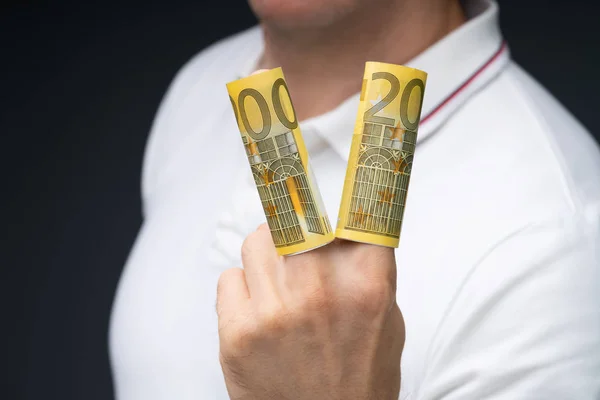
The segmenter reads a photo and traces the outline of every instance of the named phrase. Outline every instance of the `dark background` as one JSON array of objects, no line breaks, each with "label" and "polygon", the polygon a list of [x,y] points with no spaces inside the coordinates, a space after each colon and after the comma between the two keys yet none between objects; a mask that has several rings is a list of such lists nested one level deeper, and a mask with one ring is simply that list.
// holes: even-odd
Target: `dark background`
[{"label": "dark background", "polygon": [[[181,0],[158,1],[106,0],[102,2],[56,2],[14,1],[0,6],[0,102],[2,228],[2,326],[4,350],[1,357],[7,372],[3,374],[0,397],[7,399],[111,400],[112,388],[107,351],[107,327],[113,295],[127,254],[141,222],[139,192],[140,170],[145,141],[155,110],[171,78],[186,60],[213,41],[256,23],[244,0],[185,1]],[[600,133],[599,108],[600,23],[597,6],[591,1],[500,0],[502,25],[515,59],[550,89],[592,132]]]}]

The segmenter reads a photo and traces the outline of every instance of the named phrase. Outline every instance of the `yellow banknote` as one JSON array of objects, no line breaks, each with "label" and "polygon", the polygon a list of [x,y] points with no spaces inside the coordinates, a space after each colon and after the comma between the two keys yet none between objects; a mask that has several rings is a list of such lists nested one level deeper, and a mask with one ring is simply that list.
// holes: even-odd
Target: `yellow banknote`
[{"label": "yellow banknote", "polygon": [[365,70],[359,108],[349,158],[335,236],[343,239],[392,247],[398,247],[401,228],[423,99],[427,74],[422,71],[402,66],[373,62],[367,62]]},{"label": "yellow banknote", "polygon": [[335,239],[309,163],[309,159],[281,67],[255,74],[227,84],[227,88],[257,189],[276,248],[280,255],[289,255],[304,252],[324,245]]}]

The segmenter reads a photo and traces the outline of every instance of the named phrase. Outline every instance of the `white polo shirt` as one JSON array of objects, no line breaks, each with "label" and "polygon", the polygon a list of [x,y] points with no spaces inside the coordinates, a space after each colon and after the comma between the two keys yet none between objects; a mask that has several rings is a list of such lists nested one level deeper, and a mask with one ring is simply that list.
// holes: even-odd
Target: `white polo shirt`
[{"label": "white polo shirt", "polygon": [[[511,60],[497,24],[498,6],[489,0],[475,0],[466,5],[470,20],[407,64],[429,73],[400,246],[398,252],[398,302],[406,320],[407,338],[403,356],[401,399],[598,399],[600,395],[600,151],[590,135],[555,99]],[[254,28],[223,41],[200,53],[181,70],[163,101],[151,133],[144,162],[142,190],[145,219],[118,288],[111,321],[110,348],[117,400],[188,400],[228,399],[218,359],[217,319],[214,309],[217,278],[225,268],[241,265],[239,250],[242,239],[264,219],[224,84],[250,72],[263,49],[260,28]],[[335,224],[358,101],[358,93],[329,113],[300,123],[329,216]]]}]

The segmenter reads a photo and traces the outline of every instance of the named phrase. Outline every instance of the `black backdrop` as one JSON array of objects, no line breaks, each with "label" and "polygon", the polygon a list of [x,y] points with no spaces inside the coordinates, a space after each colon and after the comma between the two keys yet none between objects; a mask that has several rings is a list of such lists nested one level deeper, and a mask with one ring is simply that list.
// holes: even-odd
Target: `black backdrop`
[{"label": "black backdrop", "polygon": [[[112,388],[107,351],[107,326],[113,295],[123,265],[141,222],[139,194],[140,169],[146,136],[160,99],[176,70],[199,50],[218,39],[256,23],[244,0],[195,1],[175,0],[164,1],[106,0],[102,2],[38,1],[14,1],[0,6],[0,104],[2,223],[2,331],[5,336],[2,359],[9,372],[2,377],[0,397],[8,399],[112,399]],[[600,133],[598,68],[600,55],[600,31],[597,6],[591,1],[500,0],[502,26],[515,58],[554,93],[593,132]]]}]

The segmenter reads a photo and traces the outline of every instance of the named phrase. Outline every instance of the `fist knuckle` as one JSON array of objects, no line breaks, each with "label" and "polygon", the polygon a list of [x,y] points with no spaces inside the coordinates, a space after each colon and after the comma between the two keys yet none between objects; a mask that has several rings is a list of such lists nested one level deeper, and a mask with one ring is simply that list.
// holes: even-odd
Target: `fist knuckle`
[{"label": "fist knuckle", "polygon": [[225,331],[220,333],[221,347],[221,351],[222,355],[228,358],[234,358],[242,354],[246,354],[259,337],[258,331],[254,324],[246,323],[248,324],[238,324]]},{"label": "fist knuckle", "polygon": [[356,300],[356,307],[365,314],[371,316],[377,316],[389,311],[395,300],[393,290],[390,284],[384,281],[366,281],[361,283],[356,291],[355,302]]},{"label": "fist knuckle", "polygon": [[332,306],[332,297],[327,288],[319,282],[313,285],[310,285],[305,291],[302,301],[301,310],[305,313],[315,313],[313,312],[321,313],[328,312]]},{"label": "fist knuckle", "polygon": [[269,337],[274,336],[278,336],[282,334],[286,331],[288,319],[285,310],[282,306],[274,306],[263,309],[260,313],[258,319],[259,323],[261,336],[262,335]]},{"label": "fist knuckle", "polygon": [[229,283],[232,279],[236,279],[240,273],[244,273],[243,272],[240,268],[229,268],[221,273],[218,280],[217,287],[217,291],[218,293],[222,291]]}]

